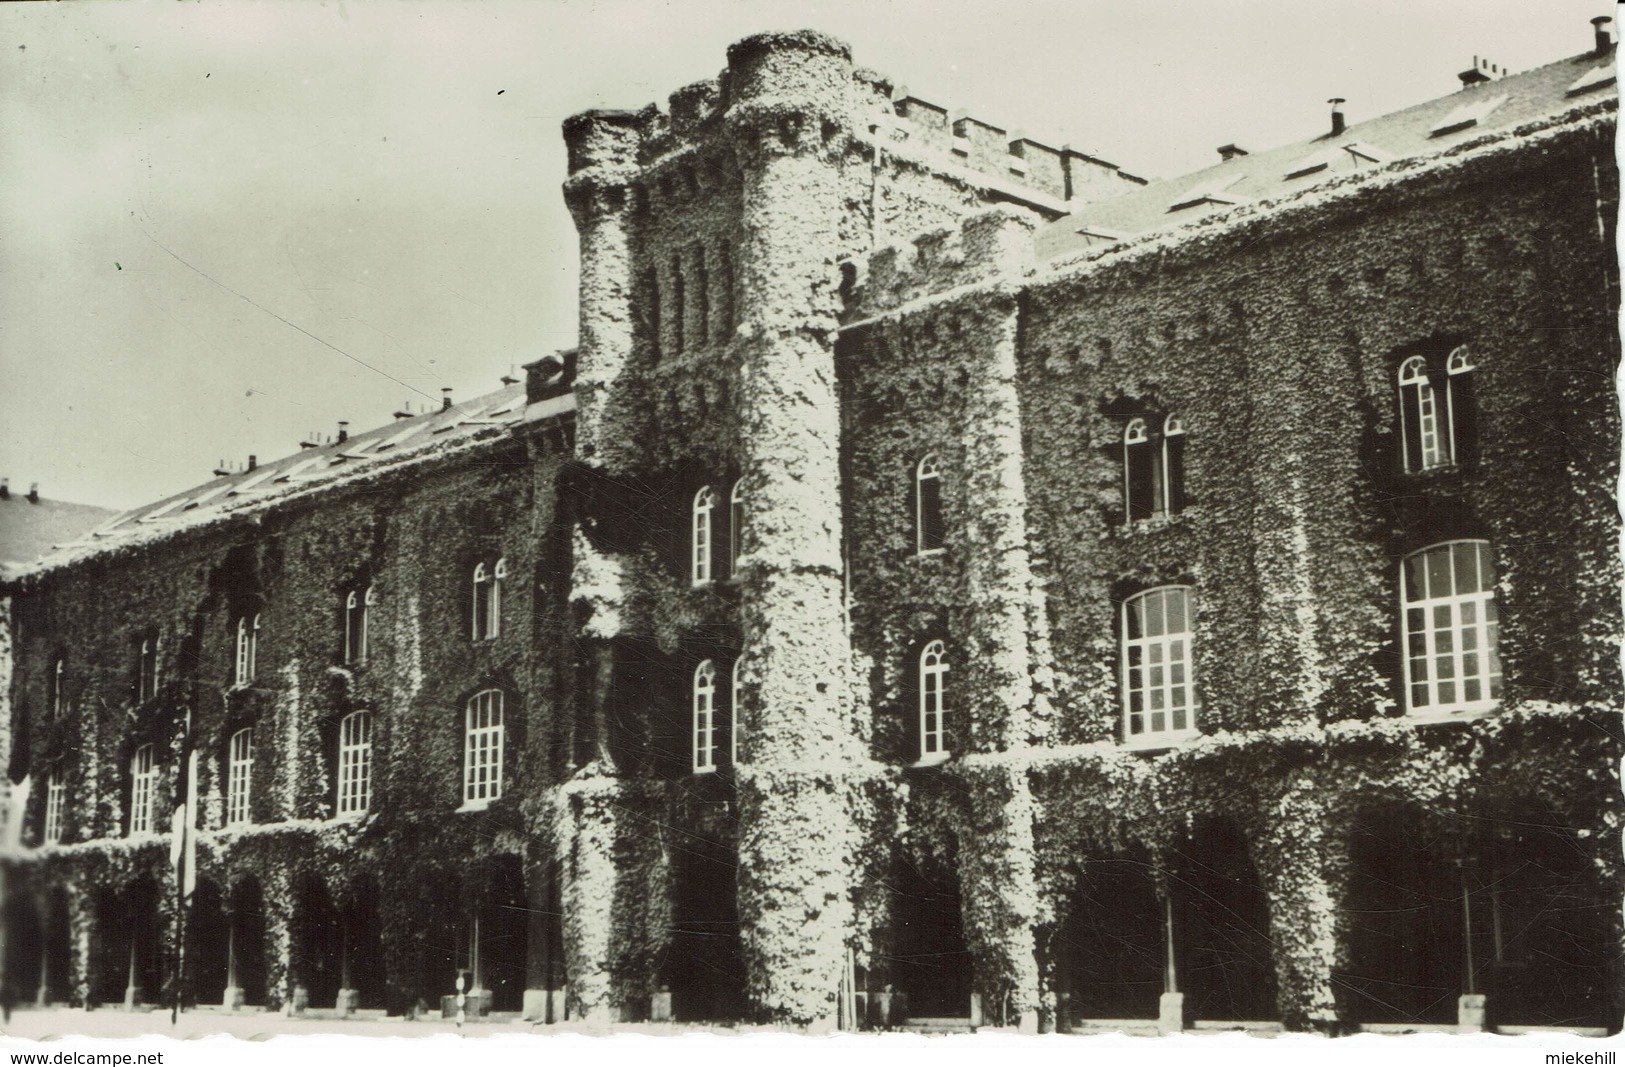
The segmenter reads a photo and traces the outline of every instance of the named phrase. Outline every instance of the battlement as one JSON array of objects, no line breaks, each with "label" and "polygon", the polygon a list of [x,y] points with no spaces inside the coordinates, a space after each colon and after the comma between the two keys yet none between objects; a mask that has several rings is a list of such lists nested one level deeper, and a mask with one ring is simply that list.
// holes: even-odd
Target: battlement
[{"label": "battlement", "polygon": [[[1145,180],[1091,154],[1063,145],[1056,147],[1006,127],[916,95],[880,73],[851,65],[849,50],[841,42],[812,31],[755,35],[734,44],[728,51],[729,66],[716,77],[695,82],[670,93],[664,107],[653,103],[636,112],[591,111],[565,121],[572,175],[609,149],[619,154],[631,149],[627,163],[658,168],[687,150],[700,148],[720,134],[725,115],[749,101],[769,101],[775,105],[804,98],[812,106],[851,118],[854,141],[991,189],[1004,198],[1027,202],[1053,216],[1067,212],[1071,206],[1115,195]],[[850,72],[850,97],[844,101],[827,99],[830,80],[843,66]]]},{"label": "battlement", "polygon": [[856,320],[881,315],[913,302],[963,287],[1026,274],[1033,265],[1033,234],[1039,220],[1032,211],[1002,204],[964,217],[957,226],[939,226],[916,235],[911,242],[878,249],[866,257],[843,262],[843,291],[849,317]]}]

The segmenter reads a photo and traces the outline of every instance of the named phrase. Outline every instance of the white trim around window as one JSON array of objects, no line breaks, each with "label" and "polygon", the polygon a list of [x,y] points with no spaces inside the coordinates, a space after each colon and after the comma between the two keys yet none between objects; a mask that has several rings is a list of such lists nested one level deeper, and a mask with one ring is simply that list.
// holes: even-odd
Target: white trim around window
[{"label": "white trim around window", "polygon": [[717,770],[717,727],[716,670],[712,660],[706,659],[698,665],[692,678],[691,709],[692,745],[691,770],[695,773],[709,773]]},{"label": "white trim around window", "polygon": [[251,615],[240,615],[237,620],[235,634],[235,661],[234,682],[237,687],[246,687],[254,681],[257,673],[257,639],[261,624],[260,614],[256,612]]},{"label": "white trim around window", "polygon": [[129,822],[129,836],[134,837],[154,833],[158,770],[155,758],[155,747],[151,742],[138,747],[132,755],[131,764],[131,802]]},{"label": "white trim around window", "polygon": [[1400,597],[1403,681],[1407,713],[1413,716],[1452,715],[1489,711],[1502,697],[1502,674],[1498,651],[1499,614],[1495,596],[1496,578],[1488,541],[1460,540],[1430,546],[1406,556],[1400,569]]},{"label": "white trim around window", "polygon": [[359,710],[350,713],[341,720],[339,734],[336,815],[341,818],[359,817],[369,811],[373,753],[372,748],[371,711]]},{"label": "white trim around window", "polygon": [[949,665],[944,641],[932,640],[922,649],[918,664],[919,717],[918,722],[919,756],[921,762],[934,762],[947,759],[950,754],[945,720],[948,712],[946,697],[946,681]]},{"label": "white trim around window", "polygon": [[691,517],[691,584],[697,587],[709,584],[713,576],[713,537],[716,494],[707,484],[698,490],[692,500]]},{"label": "white trim around window", "polygon": [[1133,747],[1174,743],[1197,734],[1198,701],[1194,673],[1193,640],[1193,597],[1188,586],[1174,585],[1150,589],[1124,600],[1121,613],[1121,670],[1125,743]]},{"label": "white trim around window", "polygon": [[477,810],[500,798],[503,787],[504,733],[504,698],[501,690],[489,689],[476,694],[467,702],[465,719],[463,810]]},{"label": "white trim around window", "polygon": [[252,727],[245,727],[235,732],[230,738],[228,752],[226,826],[236,826],[251,822],[251,803],[254,756],[254,739]]},{"label": "white trim around window", "polygon": [[54,844],[62,841],[66,791],[66,777],[60,770],[53,770],[47,778],[43,832],[43,844]]}]

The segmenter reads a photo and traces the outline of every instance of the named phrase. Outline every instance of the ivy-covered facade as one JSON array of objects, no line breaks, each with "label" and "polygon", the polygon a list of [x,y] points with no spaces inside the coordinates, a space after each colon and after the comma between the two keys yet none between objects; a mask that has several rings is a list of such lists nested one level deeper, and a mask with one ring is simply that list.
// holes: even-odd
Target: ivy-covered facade
[{"label": "ivy-covered facade", "polygon": [[[1491,86],[1517,120],[1453,119],[1488,96],[1439,101],[1437,133],[1402,154],[1355,128],[1345,154],[1242,197],[1262,164],[1173,188],[900,94],[830,38],[804,31],[739,41],[724,73],[639,112],[592,111],[569,119],[567,201],[581,236],[580,349],[529,367],[525,382],[143,508],[7,585],[9,773],[29,788],[9,877],[7,978],[15,994],[71,1003],[182,1002],[330,1010],[436,1011],[463,971],[481,1008],[544,1020],[760,1021],[804,1027],[1194,1028],[1619,1027],[1619,714],[1614,89],[1592,76],[1612,47]],[[191,789],[197,889],[180,921],[171,813]]]}]

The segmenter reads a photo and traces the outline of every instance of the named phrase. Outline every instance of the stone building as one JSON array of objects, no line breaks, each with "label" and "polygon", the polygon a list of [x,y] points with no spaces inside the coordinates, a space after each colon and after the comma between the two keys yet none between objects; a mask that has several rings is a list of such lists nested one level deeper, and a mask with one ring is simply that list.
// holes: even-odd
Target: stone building
[{"label": "stone building", "polygon": [[580,343],[494,393],[248,467],[122,517],[6,583],[13,671],[4,717],[24,849],[9,861],[7,980],[16,996],[75,1003],[183,1002],[312,1011],[434,1010],[465,973],[482,1009],[548,1020],[756,1020],[803,1026],[1145,1030],[1241,1025],[1341,1032],[1394,1026],[1619,1028],[1620,905],[1618,455],[1613,47],[1603,19],[1586,53],[1517,76],[1475,65],[1454,95],[1320,135],[1161,183],[904,94],[818,33],[763,34],[732,46],[724,73],[640,111],[591,111],[568,120],[567,201],[581,236]]}]

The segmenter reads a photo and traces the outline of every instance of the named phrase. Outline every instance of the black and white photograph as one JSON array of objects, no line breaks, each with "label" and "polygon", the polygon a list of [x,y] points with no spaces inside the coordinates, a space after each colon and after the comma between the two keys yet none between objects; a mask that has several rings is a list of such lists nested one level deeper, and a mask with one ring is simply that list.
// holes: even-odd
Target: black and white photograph
[{"label": "black and white photograph", "polygon": [[788,1036],[857,1058],[982,1048],[1121,1063],[1143,1055],[1415,1057],[1419,1047],[1613,1055],[1625,1012],[1617,114],[1616,23],[1608,3],[967,2],[89,2],[0,6],[0,1050],[182,1047],[156,1038],[322,1035],[335,1058],[351,1038],[423,1037],[435,1060],[568,1054],[682,1056],[744,1057]]}]

